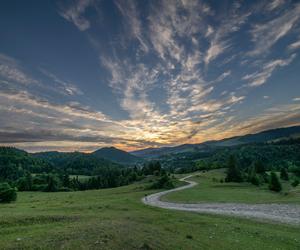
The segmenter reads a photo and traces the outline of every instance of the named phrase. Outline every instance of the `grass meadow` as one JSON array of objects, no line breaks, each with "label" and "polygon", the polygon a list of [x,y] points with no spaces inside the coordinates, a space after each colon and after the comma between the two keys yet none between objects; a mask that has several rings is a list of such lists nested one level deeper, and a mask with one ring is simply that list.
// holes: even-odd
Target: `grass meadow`
[{"label": "grass meadow", "polygon": [[199,184],[193,188],[171,193],[163,197],[162,200],[176,202],[190,203],[213,202],[229,202],[252,203],[295,203],[300,204],[300,185],[293,189],[289,182],[281,180],[283,188],[282,192],[278,193],[269,190],[267,184],[258,187],[246,182],[240,183],[220,183],[219,179],[225,179],[225,169],[218,169],[210,171],[196,174],[190,179],[197,182]]},{"label": "grass meadow", "polygon": [[[0,249],[171,249],[265,249],[299,249],[300,243],[299,227],[262,222],[238,218],[167,210],[147,206],[141,203],[141,199],[146,193],[157,192],[157,190],[144,190],[145,184],[140,183],[117,188],[90,191],[49,193],[39,192],[19,192],[17,201],[13,203],[0,205]],[[234,186],[223,189],[209,186],[218,184],[210,184],[211,177],[208,173],[205,177],[195,177],[197,181],[201,180],[201,184],[193,189],[170,195],[167,199],[194,201],[222,201],[233,200],[233,193],[236,201],[250,202],[263,199],[281,201],[279,197],[262,190],[257,191],[255,187],[246,187],[240,192]],[[202,181],[206,177],[208,182]],[[282,198],[283,202],[289,198]],[[247,198],[248,194],[252,196]]]}]

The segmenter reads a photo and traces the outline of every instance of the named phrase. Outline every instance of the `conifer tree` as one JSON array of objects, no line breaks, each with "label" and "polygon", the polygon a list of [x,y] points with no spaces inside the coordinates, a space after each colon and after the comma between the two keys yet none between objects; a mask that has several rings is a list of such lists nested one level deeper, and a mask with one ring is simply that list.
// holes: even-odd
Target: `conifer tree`
[{"label": "conifer tree", "polygon": [[228,162],[228,166],[227,175],[225,179],[226,182],[241,182],[243,181],[242,174],[238,167],[236,163],[235,157],[232,154],[229,158]]},{"label": "conifer tree", "polygon": [[269,187],[269,189],[276,192],[280,192],[282,189],[282,187],[279,179],[275,172],[271,172]]}]

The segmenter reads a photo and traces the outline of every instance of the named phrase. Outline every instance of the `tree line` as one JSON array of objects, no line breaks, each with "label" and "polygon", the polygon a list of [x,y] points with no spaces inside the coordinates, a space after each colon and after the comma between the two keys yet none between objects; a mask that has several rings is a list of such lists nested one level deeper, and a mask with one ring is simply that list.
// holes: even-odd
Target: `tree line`
[{"label": "tree line", "polygon": [[[264,184],[268,184],[269,189],[276,192],[280,192],[282,189],[282,185],[280,180],[286,181],[290,181],[290,175],[285,167],[280,168],[280,179],[276,172],[272,170],[269,174],[263,162],[258,160],[254,162],[247,168],[241,168],[238,164],[234,155],[230,155],[227,164],[227,170],[225,180],[225,182],[248,182],[254,185],[259,186]],[[299,184],[299,180],[297,175],[293,174],[291,180],[291,184],[294,188]]]}]

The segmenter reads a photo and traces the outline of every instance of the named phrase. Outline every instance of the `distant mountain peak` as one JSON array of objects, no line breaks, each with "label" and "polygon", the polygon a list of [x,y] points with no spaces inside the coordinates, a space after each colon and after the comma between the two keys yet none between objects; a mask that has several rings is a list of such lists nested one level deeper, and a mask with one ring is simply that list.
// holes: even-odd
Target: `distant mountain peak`
[{"label": "distant mountain peak", "polygon": [[92,153],[93,155],[119,163],[126,164],[132,164],[137,162],[141,160],[140,158],[131,154],[127,152],[117,148],[113,146],[109,146],[111,147],[104,147],[97,150]]}]

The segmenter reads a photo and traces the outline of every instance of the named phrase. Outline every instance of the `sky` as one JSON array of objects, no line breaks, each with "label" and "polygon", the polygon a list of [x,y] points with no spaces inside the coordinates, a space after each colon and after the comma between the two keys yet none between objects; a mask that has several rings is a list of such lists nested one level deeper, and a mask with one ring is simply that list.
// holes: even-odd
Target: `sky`
[{"label": "sky", "polygon": [[143,0],[112,0],[34,1],[2,0],[0,4],[0,145],[17,147],[31,152],[52,150],[89,152],[104,146],[114,146],[128,151],[151,147],[171,146],[187,143],[197,143],[266,130],[273,128],[300,125],[300,55],[300,2],[289,0],[246,1]]}]

